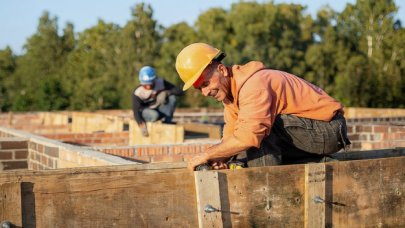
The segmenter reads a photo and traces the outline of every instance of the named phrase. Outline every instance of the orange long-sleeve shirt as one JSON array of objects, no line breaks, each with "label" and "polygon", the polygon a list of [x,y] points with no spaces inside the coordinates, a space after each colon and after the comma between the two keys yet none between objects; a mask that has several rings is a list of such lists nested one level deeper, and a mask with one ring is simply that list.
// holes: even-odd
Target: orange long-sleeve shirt
[{"label": "orange long-sleeve shirt", "polygon": [[253,61],[243,66],[237,65],[232,67],[231,88],[234,101],[230,104],[224,104],[224,115],[225,123],[223,135],[223,141],[234,137],[233,142],[238,142],[238,147],[260,147],[261,140],[270,134],[271,128],[276,116],[280,114],[289,114],[312,119],[327,121],[331,120],[337,111],[342,110],[343,105],[328,95],[321,89],[302,79],[294,75],[277,70],[265,69],[264,65],[260,62]]}]

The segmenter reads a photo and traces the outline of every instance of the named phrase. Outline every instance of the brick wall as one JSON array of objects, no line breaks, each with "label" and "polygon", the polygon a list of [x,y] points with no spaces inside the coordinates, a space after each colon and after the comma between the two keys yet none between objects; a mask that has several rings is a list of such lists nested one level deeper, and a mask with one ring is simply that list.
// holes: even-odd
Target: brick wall
[{"label": "brick wall", "polygon": [[72,133],[50,134],[41,135],[47,138],[53,139],[67,143],[78,145],[101,146],[125,146],[129,144],[129,132],[110,133],[100,132],[95,133]]},{"label": "brick wall", "polygon": [[28,143],[27,139],[12,137],[5,137],[0,139],[0,171],[3,170],[23,169],[27,168]]},{"label": "brick wall", "polygon": [[21,125],[26,124],[24,125],[31,124],[39,124],[43,121],[40,118],[39,113],[34,112],[16,113],[8,112],[10,113],[4,113],[0,114],[0,125],[2,126]]},{"label": "brick wall", "polygon": [[391,148],[400,147],[405,147],[405,126],[380,125],[364,124],[352,124],[348,126],[348,136],[352,143],[351,150],[370,150]]},{"label": "brick wall", "polygon": [[47,146],[42,144],[33,142],[29,142],[29,157],[28,168],[31,170],[39,170],[54,169],[58,168],[59,151],[58,147]]},{"label": "brick wall", "polygon": [[104,156],[107,154],[101,154],[97,152],[88,149],[75,146],[71,146],[63,143],[52,145],[47,142],[42,143],[42,142],[37,140],[34,142],[29,142],[29,151],[28,168],[31,170],[42,170],[62,168],[87,167],[88,166],[101,166],[119,164],[129,164],[134,163],[125,159],[125,161],[121,160],[117,162],[112,161],[111,158],[113,156]]},{"label": "brick wall", "polygon": [[212,141],[205,143],[184,143],[178,144],[156,145],[139,146],[125,147],[105,147],[93,148],[102,152],[115,155],[125,157],[141,162],[148,163],[169,162],[173,162],[188,161],[188,159],[196,154],[201,153],[211,146],[215,144],[219,143],[219,141]]},{"label": "brick wall", "polygon": [[[130,164],[136,164],[136,163],[127,159],[123,159],[119,157],[113,156],[93,150],[71,145],[25,132],[0,126],[0,135],[8,135],[25,139],[25,150],[28,151],[28,158],[26,155],[26,165],[28,162],[28,168],[32,170],[38,170],[62,168],[84,167],[91,166],[119,165]],[[22,155],[10,155],[10,153],[6,153],[2,156],[6,159],[18,157]],[[2,144],[2,150],[12,149],[11,148],[10,143]]]},{"label": "brick wall", "polygon": [[[169,162],[186,161],[193,155],[203,152],[208,147],[220,141],[216,142],[204,143],[185,143],[179,144],[157,145],[138,146],[128,147],[105,147],[93,148],[106,153],[129,158],[137,161],[154,163],[159,162]],[[405,147],[405,126],[382,125],[357,123],[358,124],[348,124],[348,136],[352,143],[350,147],[350,151],[367,150],[373,150],[400,147]]]},{"label": "brick wall", "polygon": [[347,124],[350,125],[366,124],[385,125],[405,125],[405,116],[400,116],[398,117],[380,117],[360,118],[353,118],[347,119]]}]

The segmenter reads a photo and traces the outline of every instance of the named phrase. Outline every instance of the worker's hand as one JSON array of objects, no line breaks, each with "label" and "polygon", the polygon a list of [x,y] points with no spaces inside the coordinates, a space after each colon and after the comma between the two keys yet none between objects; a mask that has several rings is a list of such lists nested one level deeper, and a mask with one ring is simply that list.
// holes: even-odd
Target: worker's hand
[{"label": "worker's hand", "polygon": [[212,164],[213,169],[215,170],[224,169],[228,169],[228,167],[227,163],[226,163],[222,161],[214,161]]},{"label": "worker's hand", "polygon": [[207,163],[208,160],[206,158],[206,154],[201,154],[203,155],[198,155],[191,158],[188,162],[188,168],[189,170],[194,171],[196,166],[206,163]]},{"label": "worker's hand", "polygon": [[142,124],[138,127],[140,127],[142,135],[145,137],[149,137],[148,128],[147,130],[147,125],[146,124]]}]

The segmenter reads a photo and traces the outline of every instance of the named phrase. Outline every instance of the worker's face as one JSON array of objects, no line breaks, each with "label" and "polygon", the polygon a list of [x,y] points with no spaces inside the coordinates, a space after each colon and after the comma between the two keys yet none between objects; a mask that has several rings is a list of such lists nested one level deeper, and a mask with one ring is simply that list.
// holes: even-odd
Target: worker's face
[{"label": "worker's face", "polygon": [[153,89],[154,85],[154,81],[152,84],[148,84],[142,85],[142,87],[148,90],[149,90]]},{"label": "worker's face", "polygon": [[209,67],[205,69],[201,75],[201,79],[202,81],[197,84],[198,85],[194,84],[195,88],[201,91],[204,96],[212,97],[218,101],[227,103],[229,101],[227,98],[230,91],[230,80],[228,76],[228,72],[224,64],[217,64],[219,65]]}]

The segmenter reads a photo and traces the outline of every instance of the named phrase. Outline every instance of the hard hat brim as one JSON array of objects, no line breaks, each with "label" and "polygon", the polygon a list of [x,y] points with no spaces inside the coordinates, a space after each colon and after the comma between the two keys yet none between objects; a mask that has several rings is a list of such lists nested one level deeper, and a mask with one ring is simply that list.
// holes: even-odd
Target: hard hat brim
[{"label": "hard hat brim", "polygon": [[[211,61],[209,62],[202,67],[192,78],[187,81],[187,83],[185,83],[183,87],[183,91],[185,91],[189,89],[199,78],[204,70],[206,69],[209,64],[211,64]],[[223,52],[219,51],[221,50],[218,50],[213,59],[214,59]]]},{"label": "hard hat brim", "polygon": [[186,82],[188,83],[185,83],[183,87],[183,91],[185,91],[189,89],[198,79],[201,75],[202,73],[209,64],[207,64],[204,68],[195,74],[191,79]]}]

